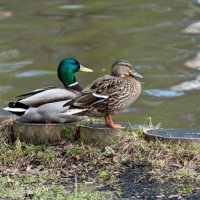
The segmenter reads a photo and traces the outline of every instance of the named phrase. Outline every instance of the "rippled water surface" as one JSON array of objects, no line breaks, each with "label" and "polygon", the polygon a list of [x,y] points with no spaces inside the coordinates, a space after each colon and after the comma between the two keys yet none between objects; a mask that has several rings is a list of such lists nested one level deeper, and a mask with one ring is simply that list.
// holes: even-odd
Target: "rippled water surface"
[{"label": "rippled water surface", "polygon": [[84,65],[94,69],[94,73],[89,75],[84,73],[77,74],[77,78],[83,87],[104,73],[110,73],[110,68],[113,62],[118,59],[126,59],[136,66],[137,70],[144,76],[143,84],[143,93],[138,101],[130,108],[125,110],[122,114],[115,116],[115,120],[134,122],[138,124],[148,123],[149,116],[154,124],[161,123],[163,127],[185,127],[200,128],[200,59],[200,24],[199,20],[200,6],[199,1],[191,0],[134,0],[114,1],[108,0],[94,1],[84,0],[70,1],[36,0],[32,1],[22,0],[11,1],[3,0],[0,3],[0,87],[0,107],[4,107],[19,94],[48,85],[62,86],[57,78],[56,71],[59,61],[66,57],[75,57]]}]

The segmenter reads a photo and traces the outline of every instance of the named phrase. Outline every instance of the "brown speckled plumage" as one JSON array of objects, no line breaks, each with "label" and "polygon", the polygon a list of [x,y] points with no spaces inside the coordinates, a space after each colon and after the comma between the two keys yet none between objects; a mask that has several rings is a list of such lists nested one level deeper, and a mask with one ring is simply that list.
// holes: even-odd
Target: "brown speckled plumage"
[{"label": "brown speckled plumage", "polygon": [[82,109],[82,114],[90,116],[103,116],[105,117],[119,112],[128,107],[137,100],[141,93],[141,84],[139,80],[132,74],[136,73],[131,64],[123,60],[121,60],[114,63],[111,71],[111,75],[106,75],[97,79],[84,89],[78,98],[74,99],[73,106],[74,107]]}]

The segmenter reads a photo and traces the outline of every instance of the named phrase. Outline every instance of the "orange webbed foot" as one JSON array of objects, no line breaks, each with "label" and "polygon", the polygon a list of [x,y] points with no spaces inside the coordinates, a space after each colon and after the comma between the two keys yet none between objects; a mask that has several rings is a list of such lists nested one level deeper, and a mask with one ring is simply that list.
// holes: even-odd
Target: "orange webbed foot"
[{"label": "orange webbed foot", "polygon": [[112,118],[111,114],[107,114],[109,115],[105,116],[105,121],[107,126],[111,128],[120,129],[124,129],[126,128],[119,124],[114,124]]},{"label": "orange webbed foot", "polygon": [[109,127],[117,129],[124,129],[126,128],[119,124],[113,124],[110,126]]}]

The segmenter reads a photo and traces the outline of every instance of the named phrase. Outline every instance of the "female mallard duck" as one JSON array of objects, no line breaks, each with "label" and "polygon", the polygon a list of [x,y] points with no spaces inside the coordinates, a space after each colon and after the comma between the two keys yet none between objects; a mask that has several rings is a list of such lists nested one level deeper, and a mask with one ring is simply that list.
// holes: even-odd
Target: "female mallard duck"
[{"label": "female mallard duck", "polygon": [[62,61],[59,64],[57,72],[59,80],[62,82],[65,87],[65,89],[53,87],[52,86],[35,90],[17,97],[19,99],[15,102],[11,102],[7,105],[10,106],[4,109],[9,111],[23,118],[33,122],[57,122],[61,123],[75,121],[82,119],[82,117],[67,115],[64,113],[62,113],[63,105],[70,101],[74,98],[78,96],[79,93],[82,89],[76,80],[75,76],[74,74],[79,71],[86,72],[92,72],[92,70],[82,66],[76,59],[72,58],[67,58]]},{"label": "female mallard duck", "polygon": [[[129,106],[136,101],[141,93],[141,84],[138,78],[144,78],[134,70],[132,65],[127,61],[123,60],[119,60],[112,65],[111,75],[106,75],[97,79],[88,86],[80,93],[79,97],[75,98],[73,101],[66,104],[67,108],[66,112],[73,114],[79,115],[98,116],[105,116],[105,122],[108,127],[115,128],[125,128],[118,124],[114,124],[112,120],[112,116],[111,115],[119,112],[125,108]],[[67,107],[70,106],[70,108]]]}]

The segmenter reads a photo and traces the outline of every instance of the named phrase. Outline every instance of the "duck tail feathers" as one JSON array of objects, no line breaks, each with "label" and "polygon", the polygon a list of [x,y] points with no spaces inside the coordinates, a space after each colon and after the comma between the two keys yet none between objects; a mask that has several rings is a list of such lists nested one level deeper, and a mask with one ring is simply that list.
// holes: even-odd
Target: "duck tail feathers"
[{"label": "duck tail feathers", "polygon": [[22,108],[27,110],[27,109],[30,107],[22,103],[17,101],[18,102],[11,102],[7,105],[11,108]]},{"label": "duck tail feathers", "polygon": [[8,111],[16,115],[21,116],[29,109],[29,106],[26,105],[22,103],[18,102],[10,102],[8,105],[8,107],[4,108],[3,109]]}]

